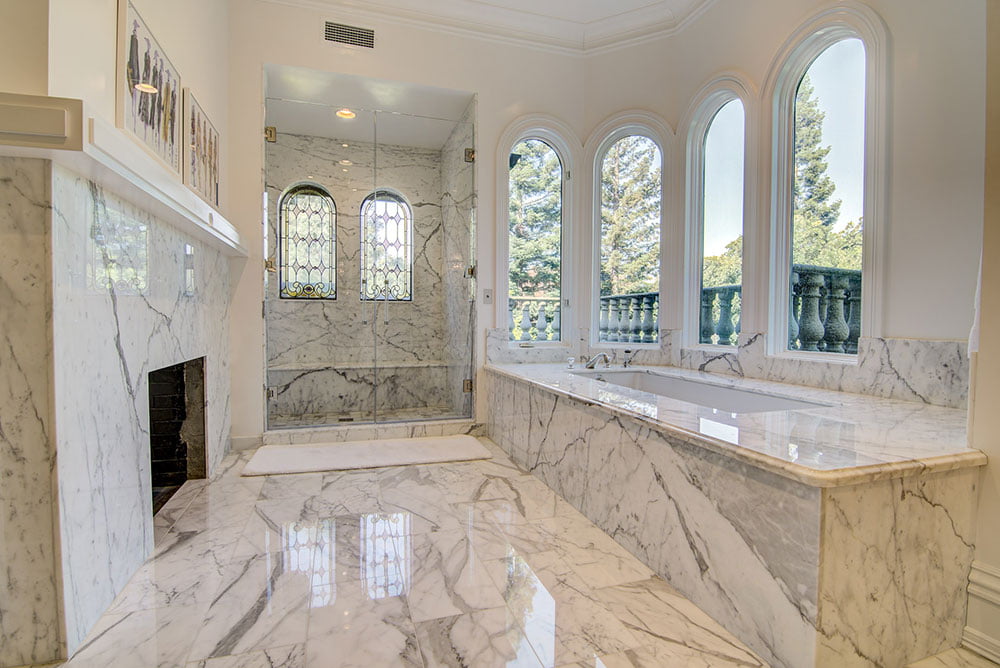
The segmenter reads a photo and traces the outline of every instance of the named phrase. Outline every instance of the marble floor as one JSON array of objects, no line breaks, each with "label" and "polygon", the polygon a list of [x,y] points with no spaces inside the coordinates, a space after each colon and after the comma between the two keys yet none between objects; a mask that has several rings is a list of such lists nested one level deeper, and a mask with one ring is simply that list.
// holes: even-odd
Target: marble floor
[{"label": "marble floor", "polygon": [[242,478],[238,475],[250,452],[230,456],[214,480],[188,482],[155,517],[156,551],[112,604],[66,667],[258,668],[434,666],[508,667],[763,666],[761,659],[649,570],[535,478],[517,469],[490,440],[482,440],[496,455],[490,460],[329,473]]}]

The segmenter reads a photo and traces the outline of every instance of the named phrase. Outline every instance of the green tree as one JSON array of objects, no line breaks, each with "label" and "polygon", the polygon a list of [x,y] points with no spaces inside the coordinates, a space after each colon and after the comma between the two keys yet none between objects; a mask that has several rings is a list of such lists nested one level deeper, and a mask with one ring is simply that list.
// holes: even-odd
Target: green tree
[{"label": "green tree", "polygon": [[531,139],[517,143],[510,157],[509,192],[509,288],[511,296],[558,297],[560,293],[562,198],[562,166],[555,151],[543,141]]},{"label": "green tree", "polygon": [[619,139],[609,149],[602,162],[601,183],[601,296],[657,291],[659,279],[659,240],[661,187],[660,152],[655,143],[647,137],[633,135]]},{"label": "green tree", "polygon": [[[827,172],[828,165],[826,158],[832,147],[822,145],[824,113],[820,109],[813,87],[807,74],[800,83],[795,100],[793,207],[793,225],[792,258],[794,263],[848,269],[860,269],[862,252],[862,220],[852,221],[840,230],[834,229],[840,214],[841,200],[832,198],[837,187]],[[742,254],[742,235],[727,245],[723,254],[704,258],[703,286],[708,287],[740,283],[740,266]]]}]

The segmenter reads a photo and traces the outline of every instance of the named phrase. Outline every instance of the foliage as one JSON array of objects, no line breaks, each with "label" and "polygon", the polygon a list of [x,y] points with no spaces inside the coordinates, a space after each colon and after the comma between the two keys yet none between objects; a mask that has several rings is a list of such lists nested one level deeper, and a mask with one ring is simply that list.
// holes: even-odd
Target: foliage
[{"label": "foliage", "polygon": [[[798,87],[795,105],[795,130],[793,200],[793,226],[792,257],[794,263],[848,269],[860,269],[862,253],[862,220],[850,222],[840,230],[835,229],[842,201],[832,199],[837,186],[827,173],[826,156],[830,153],[831,146],[822,146],[822,125],[826,115],[819,108],[812,84],[806,74]],[[705,257],[703,267],[703,286],[708,287],[741,283],[742,235],[727,245],[722,255]]]},{"label": "foliage", "polygon": [[659,279],[660,204],[661,196],[660,173],[660,152],[655,143],[644,136],[627,136],[615,142],[608,150],[602,162],[601,183],[601,258],[600,288],[602,296],[658,291]]},{"label": "foliage", "polygon": [[562,190],[562,166],[555,151],[543,141],[530,139],[518,143],[512,151],[509,181],[509,291],[511,296],[560,297]]}]

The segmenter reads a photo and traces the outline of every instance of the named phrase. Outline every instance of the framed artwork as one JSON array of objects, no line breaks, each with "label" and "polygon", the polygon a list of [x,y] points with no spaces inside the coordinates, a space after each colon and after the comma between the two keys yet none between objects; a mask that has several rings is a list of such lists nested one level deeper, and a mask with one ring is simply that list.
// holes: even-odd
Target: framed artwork
[{"label": "framed artwork", "polygon": [[190,89],[184,88],[184,135],[185,152],[184,167],[184,182],[213,206],[219,206],[219,134],[202,109]]},{"label": "framed artwork", "polygon": [[127,131],[149,152],[176,172],[180,173],[182,152],[181,139],[181,80],[178,72],[130,0],[119,0],[118,10],[119,34],[118,54],[116,119],[118,127]]}]

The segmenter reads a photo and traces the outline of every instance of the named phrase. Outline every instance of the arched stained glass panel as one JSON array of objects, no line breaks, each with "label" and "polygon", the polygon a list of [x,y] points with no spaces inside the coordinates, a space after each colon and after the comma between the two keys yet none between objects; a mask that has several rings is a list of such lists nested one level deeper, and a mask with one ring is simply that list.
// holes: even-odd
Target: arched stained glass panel
[{"label": "arched stained glass panel", "polygon": [[390,191],[378,191],[366,197],[361,206],[361,297],[366,300],[408,301],[412,299],[412,226],[413,218],[411,209],[402,196]]},{"label": "arched stained glass panel", "polygon": [[280,297],[288,299],[336,299],[336,234],[335,230],[336,206],[331,196],[322,187],[312,184],[302,184],[292,188],[285,193],[279,204],[279,271]]}]

